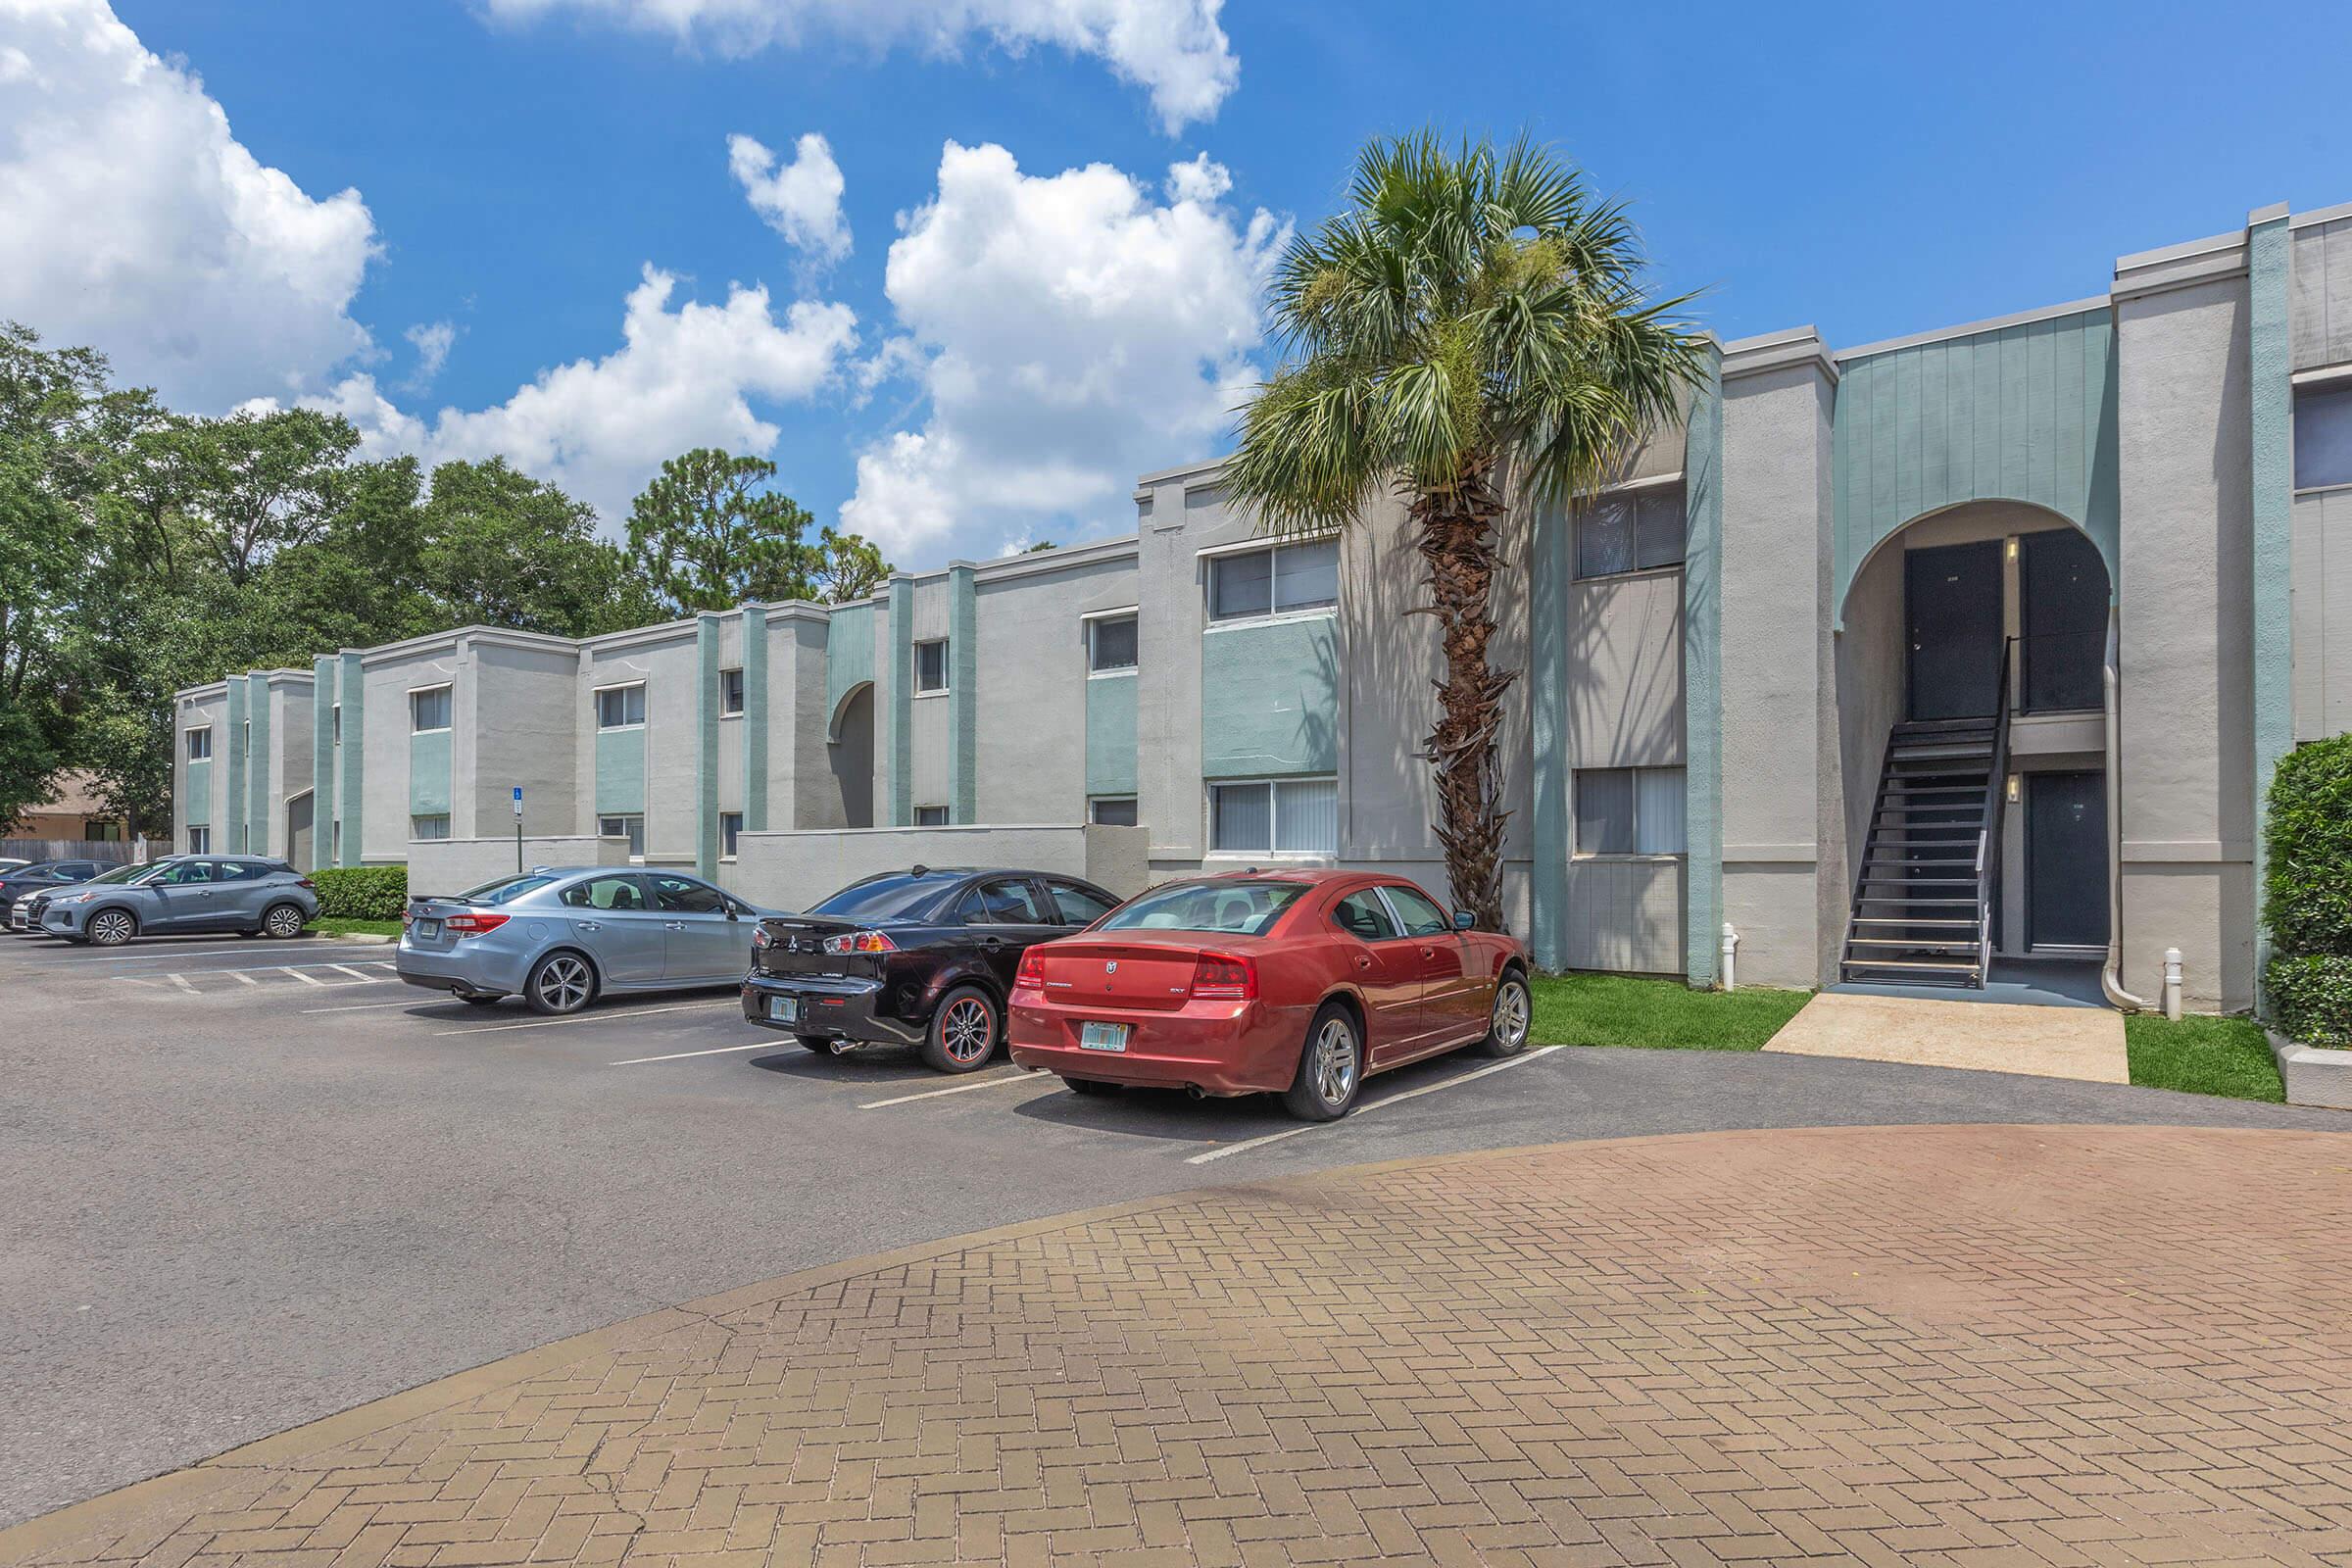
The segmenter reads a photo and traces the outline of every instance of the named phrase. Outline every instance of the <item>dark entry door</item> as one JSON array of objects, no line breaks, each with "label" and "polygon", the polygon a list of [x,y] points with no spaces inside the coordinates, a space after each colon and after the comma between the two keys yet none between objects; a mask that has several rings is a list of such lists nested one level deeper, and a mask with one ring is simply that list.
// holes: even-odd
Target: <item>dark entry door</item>
[{"label": "dark entry door", "polygon": [[1909,551],[1905,557],[1905,587],[1909,657],[1909,717],[1915,721],[1993,715],[1998,710],[1997,680],[2003,635],[2001,544],[1998,540]]},{"label": "dark entry door", "polygon": [[2021,541],[2021,623],[2025,710],[2032,711],[2097,710],[2103,705],[2102,668],[2108,599],[2106,568],[2095,545],[2078,529],[2067,527],[2025,535]]},{"label": "dark entry door", "polygon": [[2107,837],[2102,774],[2097,771],[2034,773],[2027,775],[2027,939],[2029,946],[2105,947],[2109,933]]}]

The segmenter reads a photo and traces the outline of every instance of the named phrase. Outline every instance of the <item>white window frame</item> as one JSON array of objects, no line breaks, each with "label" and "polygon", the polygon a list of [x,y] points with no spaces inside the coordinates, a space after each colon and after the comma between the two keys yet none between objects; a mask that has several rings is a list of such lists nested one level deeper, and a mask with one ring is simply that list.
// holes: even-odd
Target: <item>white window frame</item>
[{"label": "white window frame", "polygon": [[1338,858],[1339,823],[1335,815],[1334,847],[1329,851],[1266,850],[1225,850],[1214,848],[1216,790],[1252,785],[1265,786],[1268,791],[1269,845],[1280,841],[1279,805],[1279,785],[1329,782],[1338,785],[1337,774],[1283,775],[1224,778],[1204,781],[1202,800],[1203,859],[1222,861],[1272,861],[1297,864],[1316,864]]},{"label": "white window frame", "polygon": [[1138,807],[1137,814],[1140,826],[1140,799],[1136,794],[1112,795],[1090,796],[1088,802],[1088,822],[1092,825],[1127,825],[1123,824],[1104,824],[1101,822],[1098,808],[1104,804],[1124,802]]},{"label": "white window frame", "polygon": [[[911,663],[911,696],[915,698],[933,698],[949,695],[953,685],[953,672],[951,640],[947,638],[917,639],[912,645]],[[922,654],[924,649],[932,646],[940,647],[941,684],[935,687],[925,687],[922,683]]]},{"label": "white window frame", "polygon": [[730,822],[734,838],[739,841],[744,825],[744,813],[740,811],[721,811],[719,815],[719,836],[720,858],[722,861],[731,862],[739,858],[739,844],[730,847]]},{"label": "white window frame", "polygon": [[[1570,536],[1567,542],[1572,582],[1614,582],[1685,571],[1690,548],[1690,500],[1683,473],[1678,472],[1604,486],[1579,498],[1569,514]],[[1582,532],[1585,508],[1603,499],[1622,496],[1638,502],[1644,493],[1671,488],[1683,491],[1683,556],[1674,562],[1646,567],[1637,566],[1618,571],[1586,574],[1582,570]],[[1635,542],[1638,548],[1638,518]]]},{"label": "white window frame", "polygon": [[[717,700],[719,717],[723,719],[744,717],[748,708],[748,685],[744,679],[744,670],[742,666],[719,669]],[[736,696],[739,700],[736,707],[729,708],[729,676],[735,677]]]},{"label": "white window frame", "polygon": [[[951,808],[942,804],[917,805],[913,809],[913,827],[941,827],[953,825]],[[926,813],[936,813],[936,820],[925,821]]]},{"label": "white window frame", "polygon": [[[1085,628],[1088,679],[1124,679],[1137,677],[1140,669],[1140,607],[1125,608],[1089,612],[1081,617]],[[1100,627],[1122,620],[1136,623],[1138,633],[1135,664],[1103,668],[1097,665],[1097,641]]]},{"label": "white window frame", "polygon": [[[1588,772],[1623,772],[1637,775],[1646,772],[1672,771],[1684,773],[1686,786],[1685,799],[1684,850],[1680,852],[1609,851],[1586,851],[1578,837],[1576,803],[1572,795],[1568,816],[1572,861],[1620,862],[1669,862],[1687,859],[1689,856],[1688,792],[1687,763],[1661,763],[1656,764],[1623,764],[1571,769],[1571,784],[1574,788],[1576,774]],[[1640,781],[1636,778],[1634,786],[1634,831],[1636,844],[1641,843]]]},{"label": "white window frame", "polygon": [[211,824],[191,824],[186,827],[188,842],[188,853],[192,855],[209,855],[211,851]]},{"label": "white window frame", "polygon": [[342,739],[341,730],[342,704],[336,702],[330,708],[331,744],[340,745]]},{"label": "white window frame", "polygon": [[640,700],[641,716],[635,720],[608,726],[603,722],[602,698],[606,693],[625,691],[633,687],[643,691],[648,683],[643,677],[633,680],[611,683],[592,687],[592,713],[598,733],[614,733],[644,729],[646,725],[646,713],[650,711],[650,696]]},{"label": "white window frame", "polygon": [[[450,838],[451,814],[447,812],[411,813],[409,838],[415,842],[445,842]],[[445,830],[437,836],[424,834],[418,831],[419,824],[434,821],[442,823]]]},{"label": "white window frame", "polygon": [[188,742],[182,742],[186,761],[210,761],[213,758],[213,724],[206,724],[190,726],[183,731],[183,735],[191,739],[200,734],[204,736],[204,754],[200,758],[187,750]]},{"label": "white window frame", "polygon": [[[644,814],[640,812],[599,812],[597,818],[597,836],[601,838],[616,836],[631,839],[630,864],[641,864],[644,860]],[[607,832],[608,823],[620,823],[620,832]],[[637,825],[633,834],[628,831],[627,824],[634,819]]]},{"label": "white window frame", "polygon": [[[1272,556],[1282,549],[1336,542],[1341,535],[1335,530],[1275,540],[1256,539],[1204,548],[1195,553],[1202,567],[1200,586],[1204,634],[1211,634],[1228,630],[1337,617],[1340,609],[1335,581],[1335,601],[1330,605],[1287,611],[1273,609],[1266,612],[1219,618],[1214,615],[1214,562],[1260,552]],[[1277,565],[1269,561],[1269,582],[1273,580]],[[1243,779],[1219,782],[1249,782]]]},{"label": "white window frame", "polygon": [[2297,488],[2293,483],[2292,472],[2294,462],[2294,405],[2302,393],[2323,394],[2352,390],[2352,364],[2339,364],[2294,373],[2290,378],[2290,419],[2288,459],[2290,494],[2294,496],[2328,494],[2352,489],[2352,483],[2340,482]]},{"label": "white window frame", "polygon": [[[449,733],[454,724],[454,684],[446,681],[409,689],[406,695],[411,714],[412,734]],[[419,727],[417,723],[416,702],[417,698],[437,692],[451,692],[450,709],[450,722],[430,727]]]}]

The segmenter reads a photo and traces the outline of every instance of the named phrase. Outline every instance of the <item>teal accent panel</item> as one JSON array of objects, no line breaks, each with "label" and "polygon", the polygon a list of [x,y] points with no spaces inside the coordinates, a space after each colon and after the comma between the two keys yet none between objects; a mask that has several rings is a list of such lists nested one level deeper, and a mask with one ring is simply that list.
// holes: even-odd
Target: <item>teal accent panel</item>
[{"label": "teal accent panel", "polygon": [[1688,536],[1683,579],[1684,612],[1687,888],[1686,903],[1686,974],[1690,985],[1705,987],[1717,984],[1722,917],[1721,594],[1723,405],[1720,351],[1710,351],[1708,379],[1694,398],[1686,425],[1685,462]]},{"label": "teal accent panel", "polygon": [[250,673],[246,678],[246,710],[251,723],[252,739],[247,760],[247,802],[246,806],[247,853],[270,854],[270,834],[277,810],[274,798],[270,696],[267,676]]},{"label": "teal accent panel", "polygon": [[1564,966],[1566,948],[1567,870],[1571,849],[1568,832],[1570,758],[1568,754],[1569,712],[1568,629],[1573,560],[1573,518],[1565,507],[1546,504],[1533,519],[1530,555],[1530,674],[1533,861],[1530,892],[1530,951],[1539,969],[1556,970]]},{"label": "teal accent panel", "polygon": [[1089,679],[1086,684],[1085,785],[1088,796],[1121,796],[1138,794],[1137,728],[1138,677],[1130,675]]},{"label": "teal accent panel", "polygon": [[1880,353],[1841,364],[1835,417],[1836,561],[1838,605],[1873,548],[1915,517],[1972,500],[2005,500],[2036,504],[2075,522],[2092,536],[2108,565],[2111,587],[2118,577],[2120,510],[2114,328],[2111,310],[2103,305],[2083,312]]},{"label": "teal accent panel", "polygon": [[715,877],[719,858],[718,790],[718,716],[719,624],[716,613],[705,612],[697,616],[697,691],[695,837],[697,868],[704,877]]},{"label": "teal accent panel", "polygon": [[745,830],[766,830],[768,808],[768,637],[765,608],[758,605],[746,607],[742,615],[744,695],[745,699],[743,759],[745,773],[743,793]]},{"label": "teal accent panel", "polygon": [[1202,776],[1207,778],[1335,773],[1338,765],[1338,688],[1335,618],[1317,616],[1294,621],[1212,630],[1202,635]]},{"label": "teal accent panel", "polygon": [[640,813],[644,810],[646,768],[644,728],[596,732],[596,768],[594,808],[597,813]]},{"label": "teal accent panel", "polygon": [[[183,762],[183,798],[181,808],[181,821],[186,826],[209,826],[212,822],[212,762],[209,759]],[[184,734],[178,739],[184,753]]]},{"label": "teal accent panel", "polygon": [[911,735],[911,699],[913,680],[913,585],[909,578],[900,577],[891,580],[888,602],[888,628],[890,659],[887,720],[884,741],[890,809],[889,825],[906,826],[912,824]]},{"label": "teal accent panel", "polygon": [[243,677],[230,676],[226,681],[225,753],[220,736],[216,738],[216,754],[226,757],[223,832],[216,839],[215,850],[219,853],[240,853],[244,851],[244,828],[248,804],[246,777],[246,749],[247,687]]},{"label": "teal accent panel", "polygon": [[950,695],[949,771],[952,793],[950,820],[957,825],[976,822],[977,706],[976,591],[973,567],[958,564],[949,568],[950,606]]},{"label": "teal accent panel", "polygon": [[[2251,323],[2249,352],[2252,471],[2253,799],[2253,875],[2258,901],[2268,865],[2264,843],[2270,783],[2278,762],[2292,747],[2292,521],[2290,259],[2287,216],[2282,209],[2250,226],[2248,235]],[[2255,935],[2257,987],[2268,965],[2272,936],[2258,915]]]},{"label": "teal accent panel", "polygon": [[364,791],[367,712],[361,656],[349,651],[340,655],[336,696],[343,709],[342,739],[337,754],[336,820],[341,823],[341,865],[358,866],[364,861]]},{"label": "teal accent panel", "polygon": [[859,686],[872,683],[875,678],[875,606],[869,602],[835,608],[829,614],[826,641],[826,734],[831,737],[845,699]]},{"label": "teal accent panel", "polygon": [[330,865],[332,824],[336,815],[336,784],[332,711],[335,692],[335,672],[332,659],[321,655],[313,661],[313,857],[315,865]]},{"label": "teal accent panel", "polygon": [[[449,813],[451,809],[451,731],[432,731],[423,733],[411,733],[409,749],[409,810],[412,815],[436,815]],[[405,823],[401,837],[405,842],[409,834]]]}]

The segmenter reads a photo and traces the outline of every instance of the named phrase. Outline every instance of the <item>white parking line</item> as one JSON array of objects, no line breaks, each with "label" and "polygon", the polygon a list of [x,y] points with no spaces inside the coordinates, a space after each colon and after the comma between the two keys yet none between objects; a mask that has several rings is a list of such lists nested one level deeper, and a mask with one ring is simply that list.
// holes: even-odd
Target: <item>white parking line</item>
[{"label": "white parking line", "polygon": [[[169,972],[194,975],[215,974],[229,974],[253,971],[258,972],[269,972],[272,969],[282,969],[290,973],[297,966],[287,965],[264,966],[226,966],[181,970]],[[298,966],[304,968],[318,968],[340,967],[330,963],[313,963]],[[118,981],[133,980],[139,977],[115,974],[114,979]]]},{"label": "white parking line", "polygon": [[[326,989],[325,983],[292,966],[278,966],[280,971],[302,982],[317,988]],[[323,965],[323,967],[341,967],[338,965]]]},{"label": "white parking line", "polygon": [[341,963],[329,963],[326,967],[332,968],[365,983],[375,983],[375,978],[350,965]]},{"label": "white parking line", "polygon": [[726,1054],[731,1054],[776,1048],[777,1043],[771,1039],[749,1044],[618,1060],[608,1065],[628,1065],[654,1063]]},{"label": "white parking line", "polygon": [[275,943],[266,947],[221,947],[203,945],[176,949],[124,954],[76,956],[73,961],[82,963],[139,961],[168,962],[184,955],[212,956],[240,956],[257,953],[271,953],[334,951],[344,945],[335,942],[292,943]]},{"label": "white parking line", "polygon": [[1016,1069],[1002,1075],[942,1088],[858,1104],[859,1109],[883,1108],[912,1102],[1021,1082],[1030,1079],[1032,1075],[1025,1069]]},{"label": "white parking line", "polygon": [[1392,1104],[1465,1083],[1538,1060],[1563,1048],[1557,1045],[1542,1047],[1524,1055],[1508,1058],[1445,1080],[1393,1095],[1355,1108],[1349,1116],[1335,1122],[1305,1124],[1215,1149],[1189,1157],[1186,1163],[1200,1164],[1304,1134],[1341,1126]]},{"label": "white parking line", "polygon": [[710,1010],[720,1006],[735,1007],[740,1005],[733,998],[723,1003],[684,1004],[620,1012],[589,1012],[512,1023],[476,1026],[435,1033],[437,1037],[626,1019],[686,1010]]},{"label": "white parking line", "polygon": [[248,986],[258,987],[260,982],[244,970],[233,970],[229,972],[241,983]]},{"label": "white parking line", "polygon": [[347,1004],[305,1008],[300,1010],[304,1014],[334,1013],[357,1010],[379,1010],[436,1004],[436,999],[420,997],[395,1003]]},{"label": "white parking line", "polygon": [[179,990],[191,995],[196,995],[200,994],[194,986],[181,974],[173,973],[170,977]]}]

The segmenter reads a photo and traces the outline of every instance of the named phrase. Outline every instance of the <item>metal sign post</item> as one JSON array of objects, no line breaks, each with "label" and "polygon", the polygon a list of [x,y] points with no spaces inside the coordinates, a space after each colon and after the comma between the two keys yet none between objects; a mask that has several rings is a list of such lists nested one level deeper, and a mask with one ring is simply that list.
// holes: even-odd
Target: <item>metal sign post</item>
[{"label": "metal sign post", "polygon": [[523,871],[522,816],[523,807],[523,789],[515,785],[513,789],[513,807],[514,823],[517,874]]}]

